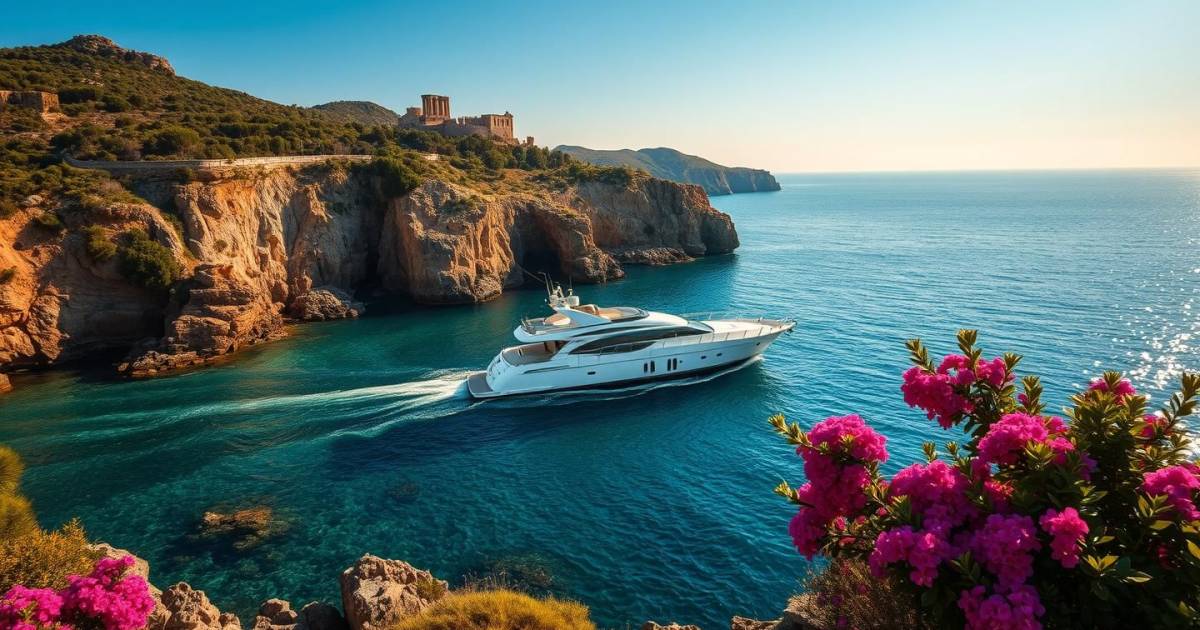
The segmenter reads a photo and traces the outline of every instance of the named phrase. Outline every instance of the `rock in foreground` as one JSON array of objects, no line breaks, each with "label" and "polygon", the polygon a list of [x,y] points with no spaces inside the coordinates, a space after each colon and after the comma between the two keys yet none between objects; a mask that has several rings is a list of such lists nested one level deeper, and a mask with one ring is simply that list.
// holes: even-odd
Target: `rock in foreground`
[{"label": "rock in foreground", "polygon": [[347,625],[340,612],[333,606],[326,603],[312,602],[304,606],[299,612],[292,610],[288,601],[277,599],[269,599],[261,605],[255,620],[254,630],[346,630]]},{"label": "rock in foreground", "polygon": [[189,584],[182,582],[167,589],[161,596],[161,603],[166,613],[164,618],[151,617],[147,630],[241,630],[241,623],[237,616],[231,613],[222,613],[208,599],[204,592],[193,589]]},{"label": "rock in foreground", "polygon": [[420,570],[403,561],[384,559],[368,554],[359,559],[354,565],[343,572],[340,578],[343,608],[347,622],[351,630],[385,630],[400,620],[415,614],[439,599],[448,591],[448,583],[435,578],[427,571]]}]

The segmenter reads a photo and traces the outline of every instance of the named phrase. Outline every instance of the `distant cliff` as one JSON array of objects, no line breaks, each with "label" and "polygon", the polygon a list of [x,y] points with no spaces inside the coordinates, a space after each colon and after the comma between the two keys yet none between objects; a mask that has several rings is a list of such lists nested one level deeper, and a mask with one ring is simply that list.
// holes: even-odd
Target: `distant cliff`
[{"label": "distant cliff", "polygon": [[637,150],[594,150],[579,146],[559,145],[556,149],[583,161],[602,166],[628,166],[646,171],[656,177],[673,181],[700,185],[711,195],[780,190],[780,186],[771,173],[765,170],[742,167],[727,167],[697,156],[685,154],[671,148],[649,148]]}]

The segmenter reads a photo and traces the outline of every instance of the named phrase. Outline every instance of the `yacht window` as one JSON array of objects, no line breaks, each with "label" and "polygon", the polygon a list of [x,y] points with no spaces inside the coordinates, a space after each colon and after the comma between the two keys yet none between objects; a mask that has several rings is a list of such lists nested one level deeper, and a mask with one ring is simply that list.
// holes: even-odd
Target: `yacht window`
[{"label": "yacht window", "polygon": [[646,347],[656,341],[676,337],[705,334],[705,331],[690,327],[673,327],[671,328],[659,328],[614,334],[610,336],[585,343],[570,352],[573,354],[590,354],[632,351]]}]

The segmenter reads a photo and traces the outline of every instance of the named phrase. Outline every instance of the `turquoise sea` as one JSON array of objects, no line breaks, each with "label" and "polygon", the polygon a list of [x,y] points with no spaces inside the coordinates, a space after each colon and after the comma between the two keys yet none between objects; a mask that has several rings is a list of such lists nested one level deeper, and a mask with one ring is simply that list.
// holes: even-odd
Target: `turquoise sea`
[{"label": "turquoise sea", "polygon": [[[946,435],[900,401],[898,376],[906,366],[905,338],[921,335],[940,353],[950,351],[958,327],[978,327],[986,350],[1024,353],[1023,369],[1042,375],[1055,405],[1105,368],[1123,369],[1160,401],[1181,370],[1200,367],[1200,172],[1159,170],[782,176],[783,191],[715,198],[714,204],[734,216],[743,245],[735,254],[667,268],[632,268],[624,281],[579,288],[586,300],[683,312],[731,310],[797,318],[800,326],[775,344],[762,361],[704,382],[593,396],[557,396],[473,404],[460,393],[463,375],[486,365],[522,316],[541,313],[542,292],[520,290],[478,307],[419,309],[400,303],[376,304],[362,320],[300,326],[292,337],[211,369],[142,382],[113,381],[96,368],[17,377],[17,392],[0,400],[0,439],[21,451],[29,464],[25,487],[47,527],[79,515],[92,535],[150,559],[158,586],[186,580],[244,618],[265,598],[337,600],[337,574],[363,552],[407,560],[453,582],[496,571],[587,603],[604,626],[622,627],[655,618],[726,628],[730,615],[774,616],[807,567],[790,547],[786,526],[792,510],[770,492],[780,480],[803,481],[799,461],[765,422],[777,410],[808,424],[832,414],[859,412],[889,437],[891,471],[920,458],[920,442]],[[271,505],[288,529],[245,552],[192,538],[199,516],[208,508]]]}]

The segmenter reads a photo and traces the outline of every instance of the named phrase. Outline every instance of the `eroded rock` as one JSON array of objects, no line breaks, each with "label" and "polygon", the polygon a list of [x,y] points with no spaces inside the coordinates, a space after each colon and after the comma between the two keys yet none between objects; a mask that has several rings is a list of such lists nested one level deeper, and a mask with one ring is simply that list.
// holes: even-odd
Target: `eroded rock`
[{"label": "eroded rock", "polygon": [[641,626],[641,630],[701,630],[700,626],[692,625],[683,625],[672,622],[665,625],[659,624],[653,621],[647,621]]},{"label": "eroded rock", "polygon": [[417,569],[400,560],[389,560],[367,554],[342,573],[340,580],[343,608],[350,630],[384,630],[399,621],[415,614],[442,597],[448,591],[448,583],[433,577],[429,572]]},{"label": "eroded rock", "polygon": [[287,600],[271,599],[261,605],[255,620],[254,630],[347,630],[347,624],[339,611],[333,606],[326,603],[312,602],[304,606],[299,612],[292,610]]},{"label": "eroded rock", "polygon": [[157,620],[152,617],[152,623],[148,626],[148,630],[241,630],[240,620],[233,613],[222,613],[208,599],[203,591],[195,590],[188,583],[180,582],[162,593],[161,602],[166,614],[165,619]]},{"label": "eroded rock", "polygon": [[270,506],[257,506],[228,512],[208,511],[203,514],[199,527],[200,538],[212,539],[221,538],[228,539],[235,550],[244,551],[260,545],[267,539],[286,530],[286,523],[278,520]]},{"label": "eroded rock", "polygon": [[344,292],[335,288],[321,288],[308,291],[293,300],[288,310],[290,316],[301,321],[319,321],[354,318],[365,312],[365,308],[361,302],[357,302]]}]

